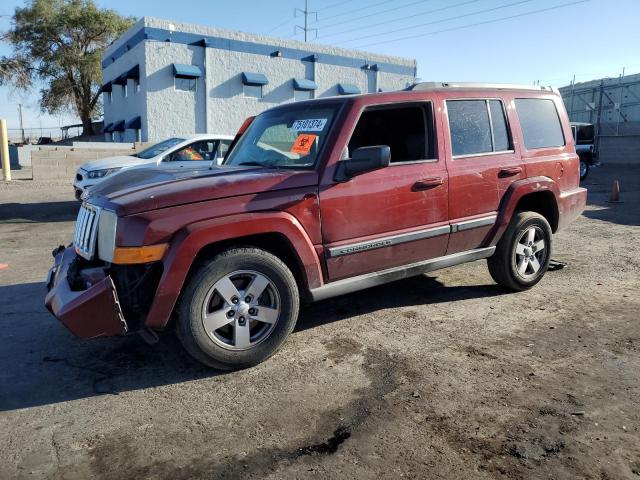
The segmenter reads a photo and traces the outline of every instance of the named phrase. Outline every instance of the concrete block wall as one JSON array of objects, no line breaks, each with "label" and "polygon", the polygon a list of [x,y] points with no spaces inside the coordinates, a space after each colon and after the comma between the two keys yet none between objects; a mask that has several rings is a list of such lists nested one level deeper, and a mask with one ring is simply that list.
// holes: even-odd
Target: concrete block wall
[{"label": "concrete block wall", "polygon": [[628,163],[640,164],[640,135],[632,136],[604,136],[600,138],[600,146],[599,161],[604,164],[610,163],[615,164],[630,164]]},{"label": "concrete block wall", "polygon": [[38,150],[32,150],[31,154],[32,172],[34,180],[68,180],[70,184],[73,182],[77,169],[84,163],[89,161],[107,157],[122,155],[129,155],[141,149],[145,144],[136,144],[127,148],[119,149],[110,148],[94,149],[66,147],[43,147]]}]

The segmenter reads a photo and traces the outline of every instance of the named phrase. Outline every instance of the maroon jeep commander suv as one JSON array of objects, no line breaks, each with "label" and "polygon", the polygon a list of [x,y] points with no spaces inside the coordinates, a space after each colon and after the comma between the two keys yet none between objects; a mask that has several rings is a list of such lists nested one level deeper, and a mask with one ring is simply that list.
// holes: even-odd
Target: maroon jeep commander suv
[{"label": "maroon jeep commander suv", "polygon": [[528,289],[542,279],[550,260],[552,237],[583,211],[587,191],[579,186],[579,163],[569,122],[560,96],[554,90],[507,85],[419,83],[404,91],[313,100],[278,106],[258,115],[244,130],[223,165],[198,172],[163,169],[132,170],[110,177],[90,192],[79,211],[73,245],[55,250],[55,263],[48,276],[46,306],[75,336],[94,337],[140,332],[148,339],[173,326],[186,350],[203,364],[224,369],[241,368],[261,362],[277,351],[296,324],[300,300],[315,301],[474,260],[487,259],[489,270],[496,283],[515,292]]}]

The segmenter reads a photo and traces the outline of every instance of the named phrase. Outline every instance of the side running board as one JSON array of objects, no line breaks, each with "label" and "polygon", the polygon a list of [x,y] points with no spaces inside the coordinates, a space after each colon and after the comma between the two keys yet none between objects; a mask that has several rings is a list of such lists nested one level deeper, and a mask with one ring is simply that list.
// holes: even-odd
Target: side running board
[{"label": "side running board", "polygon": [[373,287],[379,285],[419,275],[425,273],[457,265],[490,257],[497,247],[493,246],[454,254],[393,268],[328,283],[310,291],[313,302]]}]

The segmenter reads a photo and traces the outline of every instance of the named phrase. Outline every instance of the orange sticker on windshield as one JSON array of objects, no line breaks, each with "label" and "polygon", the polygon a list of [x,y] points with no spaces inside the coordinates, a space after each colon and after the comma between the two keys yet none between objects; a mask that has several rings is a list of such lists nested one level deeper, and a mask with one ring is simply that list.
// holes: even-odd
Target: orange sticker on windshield
[{"label": "orange sticker on windshield", "polygon": [[295,153],[302,155],[308,155],[318,135],[312,134],[299,134],[291,147],[290,152]]}]

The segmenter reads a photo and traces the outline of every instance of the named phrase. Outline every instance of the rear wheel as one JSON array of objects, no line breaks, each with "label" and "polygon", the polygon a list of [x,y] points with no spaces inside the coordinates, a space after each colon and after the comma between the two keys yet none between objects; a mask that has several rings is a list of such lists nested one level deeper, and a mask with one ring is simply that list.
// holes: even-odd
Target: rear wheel
[{"label": "rear wheel", "polygon": [[589,165],[585,160],[581,159],[580,162],[580,179],[581,181],[585,179],[589,172]]},{"label": "rear wheel", "polygon": [[225,251],[201,266],[189,282],[181,299],[178,309],[178,336],[186,350],[196,359],[208,366],[228,370],[248,367],[264,361],[278,350],[294,327],[297,319],[299,304],[298,290],[292,273],[282,261],[268,252],[255,248],[237,248]]},{"label": "rear wheel", "polygon": [[517,212],[498,243],[495,254],[488,259],[488,265],[491,276],[499,285],[514,291],[522,291],[530,288],[540,281],[546,272],[549,264],[551,252],[552,233],[548,221],[541,215],[534,212]]}]

